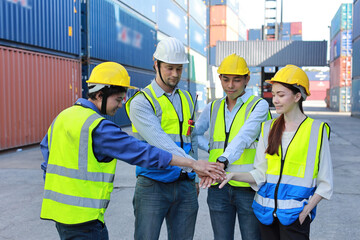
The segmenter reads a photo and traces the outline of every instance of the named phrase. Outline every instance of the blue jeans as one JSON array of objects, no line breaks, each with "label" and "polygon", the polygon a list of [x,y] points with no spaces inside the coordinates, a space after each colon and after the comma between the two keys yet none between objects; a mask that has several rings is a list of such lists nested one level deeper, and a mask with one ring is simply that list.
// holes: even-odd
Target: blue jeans
[{"label": "blue jeans", "polygon": [[56,222],[56,227],[58,231],[61,240],[107,240],[109,239],[107,230],[106,225],[101,222],[97,220],[96,221],[86,222],[88,223],[77,224],[71,225],[63,224]]},{"label": "blue jeans", "polygon": [[212,226],[214,234],[214,239],[218,240],[222,239],[226,240],[230,240],[234,239],[234,231],[236,216],[237,213],[242,240],[260,240],[260,233],[259,222],[253,213],[252,204],[255,193],[250,187],[234,187],[228,184],[227,184],[221,189],[216,186],[209,187],[207,201],[209,207]]},{"label": "blue jeans", "polygon": [[145,239],[148,240],[158,240],[163,220],[166,219],[168,238],[170,240],[176,240],[180,239],[184,240],[193,239],[198,208],[197,192],[194,180],[187,180],[177,181],[173,183],[166,183],[158,182],[142,176],[138,176],[133,201],[135,220],[135,240]]}]

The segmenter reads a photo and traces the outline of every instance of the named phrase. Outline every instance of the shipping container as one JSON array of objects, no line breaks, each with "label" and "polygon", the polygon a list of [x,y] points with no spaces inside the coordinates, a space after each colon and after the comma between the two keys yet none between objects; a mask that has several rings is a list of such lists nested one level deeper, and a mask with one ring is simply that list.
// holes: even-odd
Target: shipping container
[{"label": "shipping container", "polygon": [[353,80],[352,87],[352,92],[351,109],[351,115],[356,117],[360,117],[360,78]]},{"label": "shipping container", "polygon": [[206,56],[206,30],[204,29],[196,22],[190,17],[189,22],[189,32],[190,48],[194,49],[196,51],[204,56]]},{"label": "shipping container", "polygon": [[248,39],[246,40],[261,40],[262,38],[262,33],[261,29],[249,29],[248,34]]},{"label": "shipping container", "polygon": [[1,75],[0,88],[2,91],[0,105],[0,150],[4,150],[32,144],[39,143],[47,132],[48,128],[55,117],[64,109],[71,106],[77,99],[81,97],[81,64],[79,59],[66,58],[8,47],[0,46],[0,71]]},{"label": "shipping container", "polygon": [[210,28],[213,26],[221,26],[225,25],[230,28],[235,32],[238,33],[239,27],[239,19],[238,17],[232,9],[225,5],[217,5],[213,6],[210,6]]},{"label": "shipping container", "polygon": [[291,23],[285,22],[284,24],[283,22],[282,29],[282,35],[290,35],[291,33]]},{"label": "shipping container", "polygon": [[131,9],[116,1],[112,0],[93,0],[89,5],[89,44],[90,58],[107,61],[112,61],[127,65],[151,70],[153,65],[152,56],[155,50],[157,37],[156,35],[155,24],[138,14],[134,13]]},{"label": "shipping container", "polygon": [[[183,8],[184,11],[187,11],[188,9],[188,0],[175,0],[173,1],[177,2],[178,5]],[[163,4],[164,1],[162,0],[158,0],[158,4]]]},{"label": "shipping container", "polygon": [[210,47],[209,53],[209,57],[210,65],[211,65],[215,66],[216,64],[216,47]]},{"label": "shipping container", "polygon": [[341,56],[351,56],[352,46],[352,30],[343,30],[345,31],[341,31],[331,40],[330,47],[330,61],[332,61]]},{"label": "shipping container", "polygon": [[157,22],[157,18],[156,20],[157,14],[157,0],[136,1],[132,0],[120,0],[127,5],[150,20],[154,22]]},{"label": "shipping container", "polygon": [[330,35],[330,39],[334,39],[333,38],[339,31],[352,29],[352,22],[353,24],[352,17],[352,4],[350,3],[345,3],[341,4],[337,12],[333,18],[331,22]]},{"label": "shipping container", "polygon": [[189,79],[196,82],[206,84],[207,80],[207,58],[203,56],[197,52],[192,49],[190,49],[190,61],[189,66],[190,74]]},{"label": "shipping container", "polygon": [[232,9],[233,9],[236,14],[240,13],[239,12],[239,0],[209,0],[205,0],[205,5],[207,5],[209,4],[208,2],[210,1],[210,3],[211,6],[218,5],[226,5]]},{"label": "shipping container", "polygon": [[302,22],[291,22],[290,25],[290,34],[293,35],[302,35]]},{"label": "shipping container", "polygon": [[302,41],[302,35],[291,35],[290,40],[295,41]]},{"label": "shipping container", "polygon": [[211,26],[210,29],[210,47],[216,46],[216,42],[219,41],[238,41],[239,36],[237,32],[235,32],[230,28],[226,26]]},{"label": "shipping container", "polygon": [[330,88],[330,108],[335,111],[343,112],[347,112],[351,110],[351,87],[333,87],[335,88]]},{"label": "shipping container", "polygon": [[12,45],[12,42],[26,45],[20,47],[24,48],[28,45],[75,55],[80,55],[80,1],[65,1],[49,0],[45,1],[13,0],[2,0],[0,3],[0,40],[6,40],[2,44]]},{"label": "shipping container", "polygon": [[158,1],[158,14],[157,18],[158,20],[157,25],[159,30],[168,35],[176,38],[183,42],[186,45],[188,45],[188,20],[187,13],[175,3],[172,1]]},{"label": "shipping container", "polygon": [[329,81],[310,81],[310,87],[309,85],[311,95],[307,97],[307,100],[325,100],[326,96],[326,90],[329,89]]},{"label": "shipping container", "polygon": [[354,40],[360,37],[360,1],[358,1],[354,3],[353,8],[353,38]]},{"label": "shipping container", "polygon": [[337,87],[342,87],[351,86],[351,82],[352,76],[351,72],[352,66],[351,57],[339,57],[334,61],[330,63],[330,88]]},{"label": "shipping container", "polygon": [[329,81],[330,77],[330,73],[327,71],[305,71],[305,72],[307,75],[309,79],[309,81]]},{"label": "shipping container", "polygon": [[189,7],[189,11],[190,15],[191,16],[199,23],[202,28],[206,29],[206,6],[203,2],[202,0],[192,0],[190,3]]},{"label": "shipping container", "polygon": [[352,72],[353,78],[355,78],[360,77],[360,38],[357,39],[357,40],[353,42],[352,57],[352,65],[353,63]]},{"label": "shipping container", "polygon": [[197,95],[197,102],[196,111],[198,112],[203,110],[207,104],[207,88],[205,84],[198,83],[194,82],[190,82],[189,87],[189,92],[191,93],[194,103]]},{"label": "shipping container", "polygon": [[285,40],[290,40],[290,35],[282,35],[281,38],[281,40],[287,41]]}]

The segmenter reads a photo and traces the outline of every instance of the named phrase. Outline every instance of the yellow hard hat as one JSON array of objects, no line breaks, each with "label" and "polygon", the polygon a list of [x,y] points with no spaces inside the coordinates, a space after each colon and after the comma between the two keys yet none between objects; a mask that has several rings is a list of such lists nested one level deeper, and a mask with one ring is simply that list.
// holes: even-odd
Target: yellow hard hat
[{"label": "yellow hard hat", "polygon": [[220,74],[239,75],[245,75],[250,73],[250,72],[247,66],[245,59],[239,56],[234,53],[235,54],[232,54],[223,59],[217,71]]},{"label": "yellow hard hat", "polygon": [[300,68],[294,65],[286,65],[285,67],[279,70],[271,80],[266,80],[267,83],[279,82],[288,84],[293,85],[295,84],[301,86],[305,89],[307,97],[308,96],[310,96],[309,85],[309,81],[308,77],[304,71]]},{"label": "yellow hard hat", "polygon": [[107,86],[120,86],[129,88],[136,89],[136,87],[130,86],[130,78],[127,71],[126,70],[123,66],[117,63],[113,62],[105,62],[98,65],[93,69],[90,77],[88,81],[85,81],[90,85],[98,85],[96,84]]}]

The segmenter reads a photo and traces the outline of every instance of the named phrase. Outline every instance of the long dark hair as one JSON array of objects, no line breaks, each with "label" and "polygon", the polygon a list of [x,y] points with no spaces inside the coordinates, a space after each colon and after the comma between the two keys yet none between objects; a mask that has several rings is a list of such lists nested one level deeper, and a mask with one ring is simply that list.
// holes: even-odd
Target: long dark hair
[{"label": "long dark hair", "polygon": [[[275,121],[272,128],[271,129],[268,138],[268,145],[266,151],[264,152],[273,155],[275,154],[279,155],[279,147],[281,143],[282,137],[282,135],[285,129],[285,125],[284,114],[281,114]],[[276,83],[279,83],[293,92],[294,95],[300,92],[301,94],[300,90],[292,85],[284,83],[278,82]],[[303,99],[302,96],[298,103],[301,112],[304,113],[302,103],[303,103]]]}]

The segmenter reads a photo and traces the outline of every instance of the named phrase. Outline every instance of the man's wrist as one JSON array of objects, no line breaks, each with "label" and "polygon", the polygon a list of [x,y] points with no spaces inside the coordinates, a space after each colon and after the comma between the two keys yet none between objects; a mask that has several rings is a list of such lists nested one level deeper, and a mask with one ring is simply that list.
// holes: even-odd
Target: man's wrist
[{"label": "man's wrist", "polygon": [[224,165],[224,169],[225,171],[229,163],[228,159],[225,157],[221,156],[217,158],[217,162],[225,164]]}]

